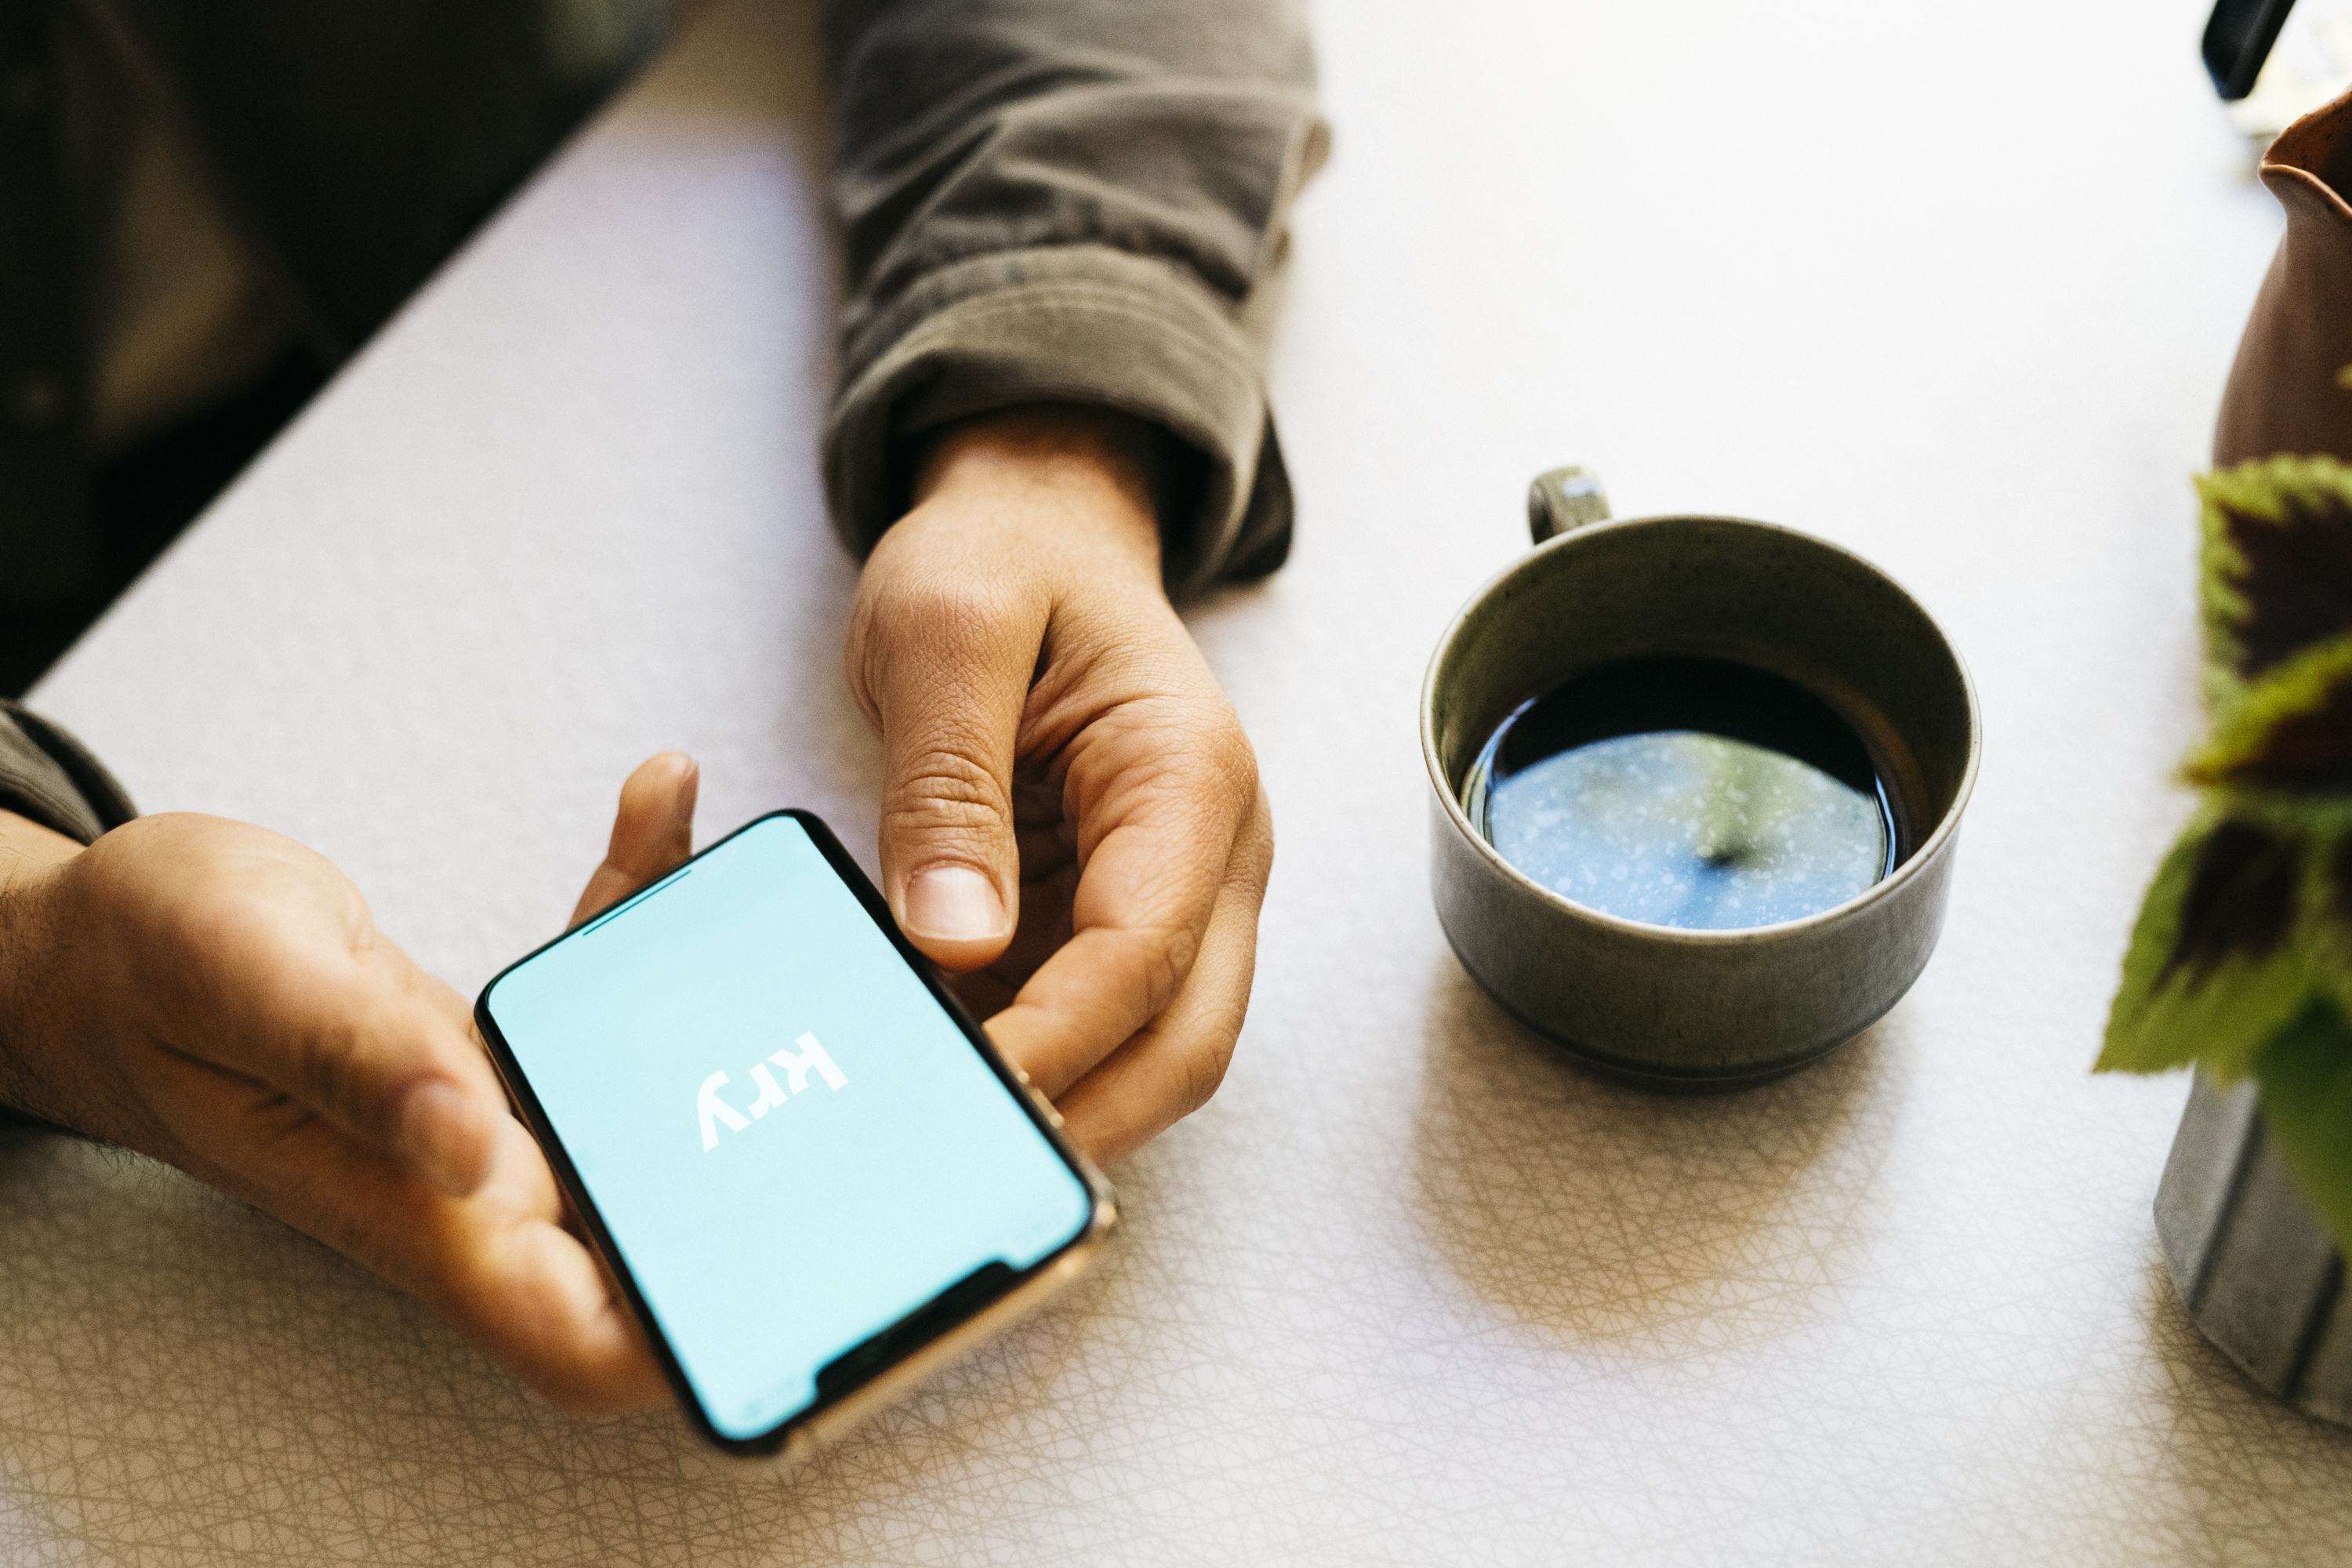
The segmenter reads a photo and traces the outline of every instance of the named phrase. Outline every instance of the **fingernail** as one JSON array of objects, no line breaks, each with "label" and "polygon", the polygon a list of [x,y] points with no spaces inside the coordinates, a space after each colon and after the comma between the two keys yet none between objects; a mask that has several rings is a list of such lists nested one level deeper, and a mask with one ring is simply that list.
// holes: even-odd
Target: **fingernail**
[{"label": "fingernail", "polygon": [[970,867],[950,865],[931,868],[917,874],[908,883],[905,900],[907,930],[913,935],[951,941],[982,941],[1000,935],[1005,913],[992,879]]},{"label": "fingernail", "polygon": [[478,1152],[468,1134],[472,1121],[467,1097],[456,1086],[444,1080],[428,1080],[409,1091],[401,1114],[401,1144],[407,1156],[427,1180],[451,1196],[466,1196],[478,1183]]}]

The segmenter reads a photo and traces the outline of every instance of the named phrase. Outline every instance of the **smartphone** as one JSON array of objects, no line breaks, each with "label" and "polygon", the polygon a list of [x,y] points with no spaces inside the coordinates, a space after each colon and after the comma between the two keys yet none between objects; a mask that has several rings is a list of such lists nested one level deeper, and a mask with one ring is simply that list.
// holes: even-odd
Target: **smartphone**
[{"label": "smartphone", "polygon": [[2224,100],[2236,101],[2250,94],[2293,6],[2294,0],[2218,0],[2202,37],[2201,55],[2219,94]]},{"label": "smartphone", "polygon": [[1110,1189],[1061,1133],[1058,1115],[1003,1058],[894,922],[874,886],[814,814],[785,810],[752,821],[648,888],[507,968],[481,992],[475,1016],[499,1072],[698,1430],[730,1453],[795,1456],[820,1446],[937,1367],[1024,1316],[1093,1261],[1115,1220]]}]

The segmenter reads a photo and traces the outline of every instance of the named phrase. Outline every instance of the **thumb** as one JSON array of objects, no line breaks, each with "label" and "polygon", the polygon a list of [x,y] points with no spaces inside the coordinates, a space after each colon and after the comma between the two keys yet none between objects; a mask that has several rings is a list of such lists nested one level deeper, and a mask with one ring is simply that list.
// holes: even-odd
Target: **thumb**
[{"label": "thumb", "polygon": [[1019,727],[1040,635],[1020,616],[949,611],[935,615],[877,616],[857,667],[861,698],[880,727],[886,756],[879,837],[883,888],[898,925],[925,954],[950,971],[975,970],[1001,955],[1013,935],[1018,912],[1019,858],[1012,801],[1012,780]]},{"label": "thumb", "polygon": [[668,751],[640,764],[624,784],[606,856],[586,886],[566,929],[574,927],[668,873],[690,857],[693,816],[698,790],[698,767],[690,755]]}]

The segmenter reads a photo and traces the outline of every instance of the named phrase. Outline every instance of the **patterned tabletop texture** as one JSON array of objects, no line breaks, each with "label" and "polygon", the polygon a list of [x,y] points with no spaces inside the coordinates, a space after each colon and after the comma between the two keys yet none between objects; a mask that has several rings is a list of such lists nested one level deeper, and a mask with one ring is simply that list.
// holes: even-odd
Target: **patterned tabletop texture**
[{"label": "patterned tabletop texture", "polygon": [[[1298,551],[1278,579],[1191,615],[1258,743],[1282,837],[1250,1024],[1218,1099],[1115,1173],[1129,1226],[1088,1285],[802,1470],[742,1466],[703,1450],[672,1413],[588,1425],[552,1413],[408,1301],[309,1241],[140,1159],[47,1137],[0,1143],[0,1558],[55,1563],[2313,1563],[2352,1542],[2352,1439],[2262,1400],[2187,1326],[2156,1261],[2148,1206],[2186,1085],[2087,1077],[2136,896],[2187,804],[2165,781],[2194,730],[2190,472],[2278,221],[2197,72],[2197,0],[2140,7],[1486,4],[1449,10],[1358,0],[1318,15],[1339,154],[1304,205],[1273,378],[1303,508]],[[870,858],[877,756],[837,674],[851,571],[824,524],[814,461],[834,291],[811,9],[727,3],[467,250],[37,694],[119,769],[145,805],[262,820],[333,856],[419,958],[468,992],[555,927],[599,852],[614,788],[642,755],[684,744],[705,764],[703,840],[776,805],[814,806]],[[1867,553],[1916,590],[1970,659],[1987,714],[1987,753],[1941,952],[1910,997],[1853,1047],[1796,1079],[1726,1099],[1665,1100],[1601,1085],[1552,1059],[1465,978],[1430,913],[1413,703],[1425,654],[1458,603],[1524,546],[1519,498],[1534,471],[1570,459],[1599,467],[1621,511],[1725,510],[1798,524]]]}]

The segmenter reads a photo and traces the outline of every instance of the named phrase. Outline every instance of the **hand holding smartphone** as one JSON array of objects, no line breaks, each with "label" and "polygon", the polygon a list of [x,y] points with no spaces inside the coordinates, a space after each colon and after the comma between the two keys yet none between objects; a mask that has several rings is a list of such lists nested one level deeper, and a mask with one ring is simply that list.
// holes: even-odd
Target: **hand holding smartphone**
[{"label": "hand holding smartphone", "polygon": [[475,1014],[497,1066],[697,1426],[721,1447],[741,1454],[798,1453],[837,1433],[928,1372],[1024,1315],[1092,1261],[1115,1218],[1109,1190],[898,931],[881,898],[819,819],[782,811],[753,821],[642,891],[512,965],[483,989]]}]

